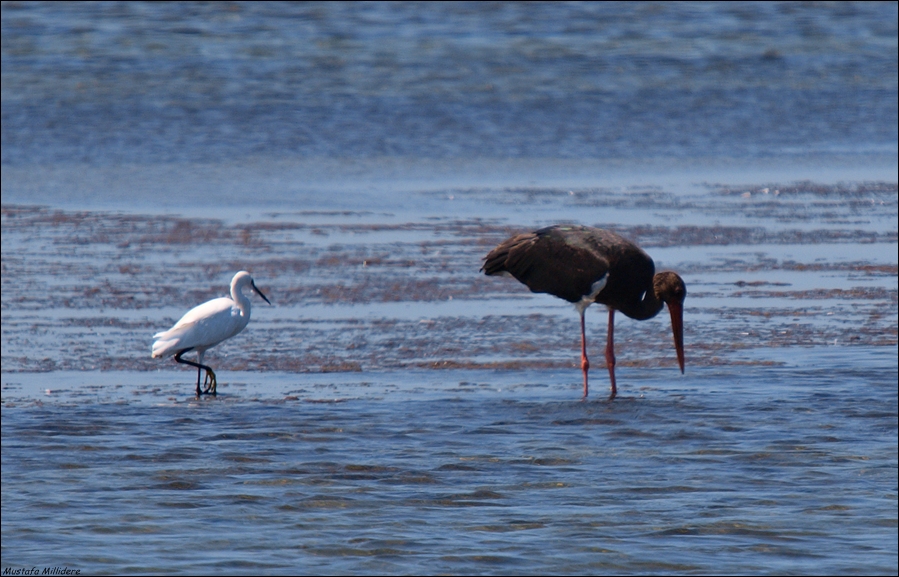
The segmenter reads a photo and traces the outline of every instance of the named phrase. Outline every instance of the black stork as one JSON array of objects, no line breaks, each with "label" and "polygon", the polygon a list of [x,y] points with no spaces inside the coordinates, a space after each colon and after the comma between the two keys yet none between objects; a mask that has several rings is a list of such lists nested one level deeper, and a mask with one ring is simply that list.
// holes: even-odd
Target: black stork
[{"label": "black stork", "polygon": [[581,365],[584,378],[584,399],[588,394],[588,378],[589,362],[587,357],[584,314],[588,306],[595,302],[607,305],[609,312],[608,333],[605,355],[611,383],[611,401],[617,393],[614,369],[615,363],[613,332],[615,311],[619,310],[628,317],[638,320],[653,318],[667,303],[670,314],[677,358],[682,374],[684,370],[683,332],[683,304],[687,289],[680,276],[673,272],[655,273],[654,263],[647,253],[632,242],[611,231],[592,227],[557,225],[514,236],[501,243],[486,256],[482,270],[487,275],[511,275],[535,293],[548,293],[572,303],[580,314],[582,345]]}]

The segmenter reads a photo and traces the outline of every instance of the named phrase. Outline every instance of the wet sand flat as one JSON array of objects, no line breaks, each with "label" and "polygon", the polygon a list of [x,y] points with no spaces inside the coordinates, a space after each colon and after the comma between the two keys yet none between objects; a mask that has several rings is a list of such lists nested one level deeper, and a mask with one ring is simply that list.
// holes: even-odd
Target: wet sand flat
[{"label": "wet sand flat", "polygon": [[[501,219],[502,206],[513,201],[539,209],[542,202],[562,202],[580,210],[680,212],[707,221],[736,209],[760,225],[618,225],[601,221],[585,223],[613,229],[641,244],[656,260],[657,268],[677,270],[688,282],[685,311],[688,366],[779,362],[777,350],[789,346],[895,346],[897,341],[896,230],[880,223],[896,218],[896,185],[874,184],[831,186],[804,184],[745,187],[710,186],[692,198],[658,191],[550,190],[450,191],[450,195],[482,203],[493,217],[410,215],[348,211],[274,212],[250,222],[92,211],[78,212],[27,206],[3,206],[3,372],[178,369],[171,363],[149,359],[150,335],[167,327],[193,305],[227,293],[227,282],[236,270],[249,269],[275,306],[256,301],[248,331],[209,353],[218,370],[235,371],[347,372],[413,368],[573,368],[577,367],[577,316],[566,302],[545,295],[534,295],[512,279],[485,277],[479,270],[483,256],[502,239],[528,227]],[[618,316],[619,366],[675,366],[665,316],[641,323]],[[588,328],[598,370],[605,336],[604,306],[588,311]],[[740,350],[772,349],[771,360],[742,358]]]}]

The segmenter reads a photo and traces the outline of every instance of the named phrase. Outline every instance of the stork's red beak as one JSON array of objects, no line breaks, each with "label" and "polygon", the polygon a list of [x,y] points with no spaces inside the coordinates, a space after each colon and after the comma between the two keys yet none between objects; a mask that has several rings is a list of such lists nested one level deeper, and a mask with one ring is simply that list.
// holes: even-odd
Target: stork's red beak
[{"label": "stork's red beak", "polygon": [[682,373],[684,373],[685,360],[684,357],[683,334],[683,304],[678,302],[667,303],[671,318],[672,327],[674,336],[674,342],[679,366]]}]

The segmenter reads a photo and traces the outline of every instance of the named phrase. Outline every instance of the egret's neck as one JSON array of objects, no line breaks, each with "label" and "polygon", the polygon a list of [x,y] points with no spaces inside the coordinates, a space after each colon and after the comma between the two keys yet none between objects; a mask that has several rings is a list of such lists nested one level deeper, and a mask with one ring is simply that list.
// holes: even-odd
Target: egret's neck
[{"label": "egret's neck", "polygon": [[244,317],[249,318],[251,310],[251,303],[249,298],[243,294],[240,287],[235,287],[232,291],[232,299],[241,311],[241,316]]}]

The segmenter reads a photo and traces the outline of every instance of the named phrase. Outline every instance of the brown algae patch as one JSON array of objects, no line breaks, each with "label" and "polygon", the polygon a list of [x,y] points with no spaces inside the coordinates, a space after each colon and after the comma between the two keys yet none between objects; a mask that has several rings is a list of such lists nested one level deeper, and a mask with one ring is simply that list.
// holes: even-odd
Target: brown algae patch
[{"label": "brown algae patch", "polygon": [[[236,270],[249,269],[275,306],[256,304],[247,333],[215,348],[208,356],[218,370],[313,372],[351,372],[409,367],[433,369],[567,369],[577,365],[579,348],[577,316],[564,301],[533,295],[513,280],[486,278],[479,271],[484,254],[500,240],[525,228],[494,219],[427,218],[406,222],[353,223],[360,213],[327,214],[337,222],[323,222],[321,214],[279,213],[262,222],[230,224],[218,220],[64,210],[8,205],[2,208],[3,251],[2,255],[3,371],[118,370],[177,369],[149,358],[151,335],[175,321],[187,308],[225,293],[228,280]],[[720,363],[727,352],[757,347],[833,344],[895,346],[897,341],[897,264],[864,260],[868,244],[896,242],[896,229],[879,231],[833,227],[824,216],[824,226],[803,230],[781,226],[617,226],[607,223],[588,223],[617,230],[648,248],[677,247],[689,262],[668,263],[688,277],[685,336],[689,366]],[[617,353],[622,366],[674,366],[670,330],[665,315],[638,323],[617,315]],[[824,243],[858,245],[858,260],[778,258],[771,245],[812,246]],[[864,198],[871,194],[889,204],[889,186],[868,185],[807,191],[782,186],[780,197]],[[595,368],[602,366],[606,315],[600,306],[588,311],[588,347]],[[735,192],[719,188],[693,204],[723,202],[716,210],[727,211]],[[745,246],[745,252],[712,259],[703,256],[706,247]],[[630,196],[610,195],[611,202],[652,204],[654,190]],[[780,270],[807,279],[801,288],[778,278]],[[570,195],[579,202],[600,202],[601,193]],[[735,273],[765,276],[719,282]],[[540,198],[541,191],[508,192]]]}]

